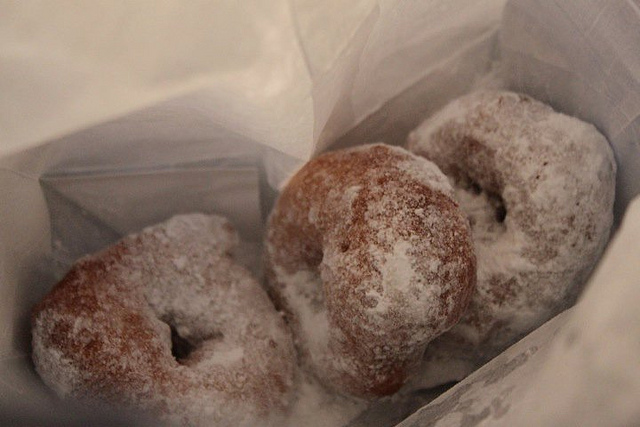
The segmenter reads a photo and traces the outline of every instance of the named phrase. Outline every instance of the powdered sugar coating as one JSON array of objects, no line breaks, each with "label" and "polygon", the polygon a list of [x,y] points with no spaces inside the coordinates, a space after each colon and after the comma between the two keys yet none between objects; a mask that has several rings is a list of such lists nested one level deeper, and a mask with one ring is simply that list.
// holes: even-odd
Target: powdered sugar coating
[{"label": "powdered sugar coating", "polygon": [[387,395],[396,391],[417,367],[427,344],[454,324],[466,306],[475,282],[475,260],[468,223],[451,197],[452,190],[445,176],[431,163],[400,148],[377,144],[324,154],[309,162],[291,179],[278,200],[268,222],[265,250],[267,279],[273,298],[287,313],[304,366],[310,369],[326,384],[341,391],[364,397]]},{"label": "powdered sugar coating", "polygon": [[[285,324],[261,287],[246,270],[235,263],[229,254],[238,242],[237,234],[226,219],[216,216],[192,214],[177,216],[162,224],[150,227],[137,234],[129,236],[103,252],[80,259],[68,274],[33,311],[33,359],[42,379],[63,397],[98,398],[112,404],[122,404],[147,410],[171,421],[191,425],[254,425],[259,418],[262,425],[285,409],[291,398],[295,365],[293,344]],[[179,360],[172,355],[171,328],[194,349]]]},{"label": "powdered sugar coating", "polygon": [[573,302],[608,241],[613,215],[614,186],[616,166],[608,142],[592,125],[554,111],[549,107],[527,96],[509,92],[486,91],[474,93],[455,100],[438,113],[424,122],[408,137],[409,150],[436,163],[454,183],[457,200],[470,219],[478,261],[478,285],[468,310],[459,324],[434,342],[427,351],[423,386],[459,379]]}]

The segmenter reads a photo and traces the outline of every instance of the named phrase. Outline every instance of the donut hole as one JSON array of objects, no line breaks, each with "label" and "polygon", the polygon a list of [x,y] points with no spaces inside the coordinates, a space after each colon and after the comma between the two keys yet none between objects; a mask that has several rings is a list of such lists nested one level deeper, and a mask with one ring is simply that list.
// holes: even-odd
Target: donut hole
[{"label": "donut hole", "polygon": [[171,350],[171,354],[179,364],[187,364],[187,361],[191,355],[201,347],[202,343],[206,341],[217,340],[224,338],[224,336],[220,333],[216,333],[210,336],[204,337],[186,337],[180,334],[177,327],[174,322],[168,322],[164,321],[170,327]]},{"label": "donut hole", "polygon": [[171,333],[171,353],[174,358],[179,362],[189,357],[190,354],[195,350],[197,346],[191,343],[186,339],[179,335],[174,325],[169,325]]},{"label": "donut hole", "polygon": [[493,216],[496,222],[501,223],[505,222],[507,211],[504,202],[502,198],[499,194],[492,192],[486,191],[477,183],[468,178],[469,183],[466,185],[469,187],[463,189],[474,195],[479,196],[485,193],[489,206],[495,211]]},{"label": "donut hole", "polygon": [[483,192],[482,187],[480,187],[480,185],[475,182],[470,180],[469,184],[468,185],[468,189],[466,189],[472,193],[472,194],[479,195]]},{"label": "donut hole", "polygon": [[495,220],[499,223],[504,223],[505,219],[506,219],[507,211],[505,206],[504,201],[498,194],[487,193],[487,196],[491,205],[492,205],[495,211]]},{"label": "donut hole", "polygon": [[466,174],[458,174],[452,181],[456,198],[461,208],[466,215],[476,238],[483,240],[493,240],[498,235],[502,234],[505,230],[505,222],[508,212],[504,201],[499,193],[487,190]]}]

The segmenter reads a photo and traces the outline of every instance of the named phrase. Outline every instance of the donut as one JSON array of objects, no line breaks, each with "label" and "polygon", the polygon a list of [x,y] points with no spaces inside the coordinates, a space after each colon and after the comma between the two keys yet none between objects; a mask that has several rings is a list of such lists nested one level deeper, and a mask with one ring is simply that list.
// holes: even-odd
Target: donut
[{"label": "donut", "polygon": [[139,409],[174,423],[189,425],[252,425],[285,412],[291,398],[296,358],[292,340],[284,322],[264,291],[247,270],[236,263],[230,254],[238,243],[238,236],[229,222],[221,217],[198,214],[178,216],[125,238],[102,252],[79,259],[70,271],[34,309],[32,315],[32,344],[35,367],[45,383],[61,396],[97,401]]},{"label": "donut", "polygon": [[591,125],[555,111],[550,107],[525,95],[503,91],[481,91],[459,98],[425,121],[407,137],[409,150],[434,162],[450,179],[455,189],[455,197],[470,220],[478,265],[477,288],[462,319],[456,326],[433,342],[426,351],[423,385],[460,379],[538,326],[573,303],[608,241],[612,221],[616,165],[607,140]]},{"label": "donut", "polygon": [[413,155],[403,148],[374,144],[323,154],[310,161],[290,179],[277,200],[268,221],[265,243],[265,272],[269,291],[277,306],[285,312],[300,356],[301,366],[315,375],[325,386],[342,393],[369,399],[394,393],[418,367],[427,344],[455,324],[463,313],[475,285],[476,264],[468,221],[452,197],[452,190],[445,176],[430,162]]}]

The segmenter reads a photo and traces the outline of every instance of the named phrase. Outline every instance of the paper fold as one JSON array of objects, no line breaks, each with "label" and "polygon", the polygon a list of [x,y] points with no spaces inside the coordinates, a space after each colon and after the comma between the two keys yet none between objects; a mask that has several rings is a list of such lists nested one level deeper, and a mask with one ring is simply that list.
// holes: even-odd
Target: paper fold
[{"label": "paper fold", "polygon": [[[618,162],[617,221],[640,190],[640,10],[634,1],[460,0],[456,1],[340,0],[268,0],[183,2],[176,0],[145,0],[134,3],[103,2],[56,4],[27,0],[3,4],[0,20],[0,290],[0,372],[11,372],[11,382],[0,382],[0,394],[10,400],[36,394],[34,375],[29,369],[29,309],[55,282],[55,275],[81,254],[98,249],[121,235],[187,209],[221,213],[233,219],[245,240],[257,246],[247,247],[242,261],[259,273],[259,244],[264,220],[282,182],[305,160],[326,148],[380,141],[402,145],[409,131],[451,99],[479,87],[505,87],[526,92],[562,111],[594,123],[610,139]],[[556,405],[557,413],[567,417],[576,404],[572,390],[559,390],[540,401],[521,405]],[[505,395],[492,395],[492,411],[501,412],[507,403]],[[540,351],[527,359],[541,362],[527,367],[533,372],[545,363]],[[576,310],[571,318],[587,320],[591,314]],[[637,248],[632,241],[621,239],[630,254]],[[463,423],[447,405],[454,426]],[[536,387],[551,385],[548,372]],[[638,303],[629,294],[627,304]],[[43,408],[34,402],[33,413]]]}]

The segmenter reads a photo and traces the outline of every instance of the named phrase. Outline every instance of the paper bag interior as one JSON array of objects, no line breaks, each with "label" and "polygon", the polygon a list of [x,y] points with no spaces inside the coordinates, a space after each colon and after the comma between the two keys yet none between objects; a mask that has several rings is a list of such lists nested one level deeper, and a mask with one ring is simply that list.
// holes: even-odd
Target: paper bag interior
[{"label": "paper bag interior", "polygon": [[[5,98],[0,104],[0,219],[0,374],[0,413],[39,414],[43,418],[56,415],[56,401],[40,382],[30,362],[29,311],[79,256],[99,250],[126,234],[179,213],[199,211],[221,214],[231,218],[243,237],[239,260],[260,276],[260,251],[264,221],[283,181],[304,161],[325,149],[381,141],[401,146],[410,130],[451,99],[477,88],[506,88],[526,92],[564,112],[594,123],[612,143],[618,164],[616,219],[619,223],[631,199],[640,193],[640,56],[630,47],[640,45],[640,13],[631,1],[584,5],[552,2],[485,0],[410,2],[364,0],[352,2],[289,1],[229,3],[207,12],[168,1],[151,15],[142,10],[112,7],[96,10],[89,6],[57,10],[15,7],[4,19],[0,48],[7,66],[0,67],[0,86]],[[393,425],[394,421],[379,419],[380,425]]]}]

